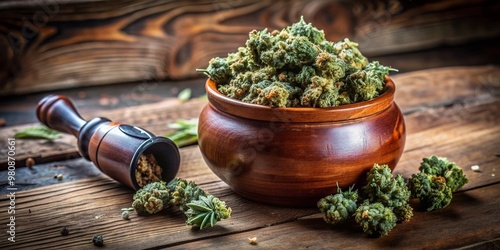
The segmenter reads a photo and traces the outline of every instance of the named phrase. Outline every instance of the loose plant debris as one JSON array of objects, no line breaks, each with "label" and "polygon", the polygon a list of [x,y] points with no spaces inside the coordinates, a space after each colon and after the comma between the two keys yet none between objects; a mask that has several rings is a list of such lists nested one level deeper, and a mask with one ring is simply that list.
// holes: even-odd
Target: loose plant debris
[{"label": "loose plant debris", "polygon": [[104,239],[102,235],[94,235],[92,239],[93,244],[96,246],[104,246]]},{"label": "loose plant debris", "polygon": [[122,214],[122,218],[125,220],[129,220],[130,218],[129,211],[123,211]]},{"label": "loose plant debris", "polygon": [[413,209],[409,204],[410,198],[419,198],[421,204],[426,210],[430,211],[446,207],[451,201],[453,192],[462,187],[468,180],[459,166],[445,158],[433,156],[423,159],[420,168],[420,173],[412,175],[406,184],[401,175],[393,176],[389,166],[375,164],[367,175],[367,183],[359,192],[352,187],[345,193],[338,188],[337,194],[324,197],[318,201],[317,206],[323,214],[324,221],[330,224],[336,224],[353,218],[362,228],[364,232],[371,235],[380,236],[386,235],[400,222],[408,221],[413,215]]},{"label": "loose plant debris", "polygon": [[58,179],[56,180],[61,181],[63,180],[63,175],[61,174],[56,174],[58,175],[54,175],[54,179]]},{"label": "loose plant debris", "polygon": [[181,147],[191,145],[197,143],[198,137],[198,118],[195,118],[187,120],[182,119],[168,125],[169,128],[176,129],[176,131],[166,135],[166,137],[173,141],[178,147]]},{"label": "loose plant debris", "polygon": [[182,102],[186,102],[191,99],[192,91],[190,88],[187,88],[182,90],[178,93],[177,98]]},{"label": "loose plant debris", "polygon": [[26,159],[26,163],[25,161],[26,167],[28,167],[30,169],[32,169],[35,164],[35,160],[32,158],[30,157]]},{"label": "loose plant debris", "polygon": [[257,243],[257,237],[251,237],[253,238],[248,238],[248,240],[249,244],[254,245],[258,244]]},{"label": "loose plant debris", "polygon": [[30,127],[16,133],[15,133],[14,137],[20,139],[42,139],[53,140],[59,137],[61,133],[55,130],[54,130],[42,125],[37,125],[39,126]]},{"label": "loose plant debris", "polygon": [[69,235],[69,229],[68,231],[67,227],[64,227],[60,229],[60,234],[64,236]]},{"label": "loose plant debris", "polygon": [[226,206],[225,202],[209,194],[197,186],[194,182],[185,180],[180,178],[176,178],[168,183],[162,182],[154,182],[149,184],[138,190],[133,197],[133,201],[132,206],[138,214],[142,215],[153,214],[161,211],[169,207],[175,206],[187,216],[186,224],[196,228],[203,229],[208,226],[214,226],[218,221],[229,218],[232,210]]},{"label": "loose plant debris", "polygon": [[163,170],[156,160],[153,154],[140,154],[137,164],[135,172],[135,177],[137,182],[140,187],[142,187],[149,183],[161,181],[162,172]]},{"label": "loose plant debris", "polygon": [[300,21],[279,31],[277,30],[270,32],[266,29],[259,31],[255,30],[251,31],[244,47],[240,47],[237,52],[231,53],[225,58],[216,57],[210,60],[207,68],[196,70],[205,74],[216,83],[219,92],[229,97],[250,103],[276,107],[331,107],[374,99],[381,94],[385,85],[385,78],[391,71],[398,71],[382,65],[377,61],[369,62],[367,58],[362,55],[358,48],[358,44],[347,39],[336,42],[326,40],[324,32],[305,22],[302,16]]},{"label": "loose plant debris", "polygon": [[475,172],[481,172],[479,165],[473,165],[472,167],[471,165],[471,170]]}]

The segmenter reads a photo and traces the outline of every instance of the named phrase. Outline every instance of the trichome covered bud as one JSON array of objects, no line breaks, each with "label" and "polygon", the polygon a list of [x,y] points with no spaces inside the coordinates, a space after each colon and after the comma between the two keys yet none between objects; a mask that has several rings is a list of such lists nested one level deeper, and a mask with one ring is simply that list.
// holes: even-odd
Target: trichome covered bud
[{"label": "trichome covered bud", "polygon": [[409,180],[408,185],[414,198],[419,198],[423,207],[429,211],[446,207],[450,204],[452,197],[452,193],[462,187],[468,180],[460,167],[453,162],[448,161],[447,159],[435,156],[432,156],[428,158],[424,158],[420,166],[420,173],[414,174],[412,176]]},{"label": "trichome covered bud", "polygon": [[165,182],[161,181],[162,182],[154,182],[146,185],[140,189],[134,194],[133,199],[132,207],[136,210],[138,214],[151,214],[156,213],[169,206],[170,198],[170,194]]},{"label": "trichome covered bud", "polygon": [[208,226],[214,226],[216,223],[218,221],[229,218],[232,210],[226,206],[226,203],[211,195],[207,196],[200,196],[198,199],[186,204],[189,209],[185,213],[188,218],[186,222],[189,225],[195,226],[202,229]]},{"label": "trichome covered bud", "polygon": [[464,174],[463,171],[456,163],[448,161],[446,158],[434,156],[428,158],[424,158],[419,169],[423,173],[445,177],[446,181],[446,185],[452,190],[452,192],[456,191],[469,181]]},{"label": "trichome covered bud", "polygon": [[402,176],[398,174],[395,178],[393,175],[390,168],[386,165],[382,165],[374,164],[367,176],[367,185],[363,187],[364,194],[365,194],[370,203],[381,202],[384,206],[393,208],[393,211],[396,215],[398,221],[407,221],[413,216],[413,210],[409,204],[410,193]]},{"label": "trichome covered bud", "polygon": [[393,211],[393,209],[385,206],[381,202],[370,203],[366,201],[358,207],[355,214],[355,218],[356,222],[360,225],[365,233],[372,235],[378,235],[383,236],[388,234],[396,225],[397,218]]},{"label": "trichome covered bud", "polygon": [[318,201],[317,205],[320,210],[324,215],[324,219],[327,223],[331,224],[335,224],[348,219],[353,215],[357,208],[357,204],[358,196],[357,190],[352,191],[352,187],[346,192],[341,191],[340,187],[337,188],[337,194],[333,195],[329,195],[325,197]]},{"label": "trichome covered bud", "polygon": [[179,178],[176,178],[168,183],[162,182],[156,182],[148,184],[137,191],[133,198],[132,207],[136,210],[138,214],[151,214],[156,213],[168,207],[176,206],[188,217],[186,224],[203,229],[209,225],[212,226],[218,221],[229,218],[232,210],[221,200],[209,194],[196,185],[194,182]]},{"label": "trichome covered bud", "polygon": [[211,59],[207,68],[196,70],[204,73],[216,82],[219,92],[229,97],[250,103],[278,107],[330,107],[373,99],[383,91],[386,75],[393,69],[381,65],[377,62],[370,63],[361,53],[358,48],[358,44],[347,39],[336,43],[325,40],[324,32],[306,23],[302,17],[300,21],[279,31],[270,32],[266,29],[259,31],[255,30],[251,31],[244,47],[240,47],[237,52],[228,54],[226,58],[215,58]]},{"label": "trichome covered bud", "polygon": [[408,183],[409,188],[412,192],[412,198],[419,198],[422,206],[427,210],[430,211],[438,209],[443,208],[449,205],[452,199],[452,190],[446,185],[446,181],[444,177],[423,173],[419,173],[417,174],[413,174]]}]

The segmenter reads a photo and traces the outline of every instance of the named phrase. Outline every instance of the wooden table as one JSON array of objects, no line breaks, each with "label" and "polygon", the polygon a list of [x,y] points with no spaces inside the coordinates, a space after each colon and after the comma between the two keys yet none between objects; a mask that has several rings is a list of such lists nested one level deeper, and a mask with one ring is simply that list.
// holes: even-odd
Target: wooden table
[{"label": "wooden table", "polygon": [[[76,140],[67,134],[51,143],[40,140],[16,140],[16,181],[19,188],[15,195],[15,244],[8,241],[6,231],[10,219],[7,213],[9,205],[6,168],[7,140],[15,131],[31,125],[10,126],[0,129],[0,154],[2,193],[0,200],[1,249],[70,248],[88,249],[93,247],[91,240],[94,234],[104,235],[106,249],[153,249],[170,247],[176,249],[342,249],[350,248],[361,249],[393,248],[400,249],[442,249],[465,247],[484,249],[500,249],[500,243],[500,126],[500,68],[493,66],[478,66],[435,69],[401,74],[394,77],[397,86],[396,101],[404,113],[407,129],[407,140],[404,154],[394,172],[406,178],[417,172],[421,158],[435,154],[460,164],[470,182],[455,194],[449,207],[429,213],[416,208],[414,217],[408,222],[398,224],[388,236],[379,238],[369,237],[354,223],[332,226],[325,224],[317,208],[303,209],[270,206],[246,200],[236,194],[210,171],[204,162],[197,145],[181,148],[182,162],[178,176],[195,181],[204,189],[226,201],[233,210],[232,217],[202,231],[194,230],[184,224],[185,219],[179,211],[173,210],[150,216],[138,216],[132,211],[130,220],[121,219],[121,208],[130,207],[134,192],[98,172],[92,164],[80,158],[73,159],[76,154]],[[198,115],[207,100],[195,99],[183,104],[173,98],[155,103],[126,108],[93,112],[88,110],[81,114],[86,118],[105,116],[111,119],[143,127],[158,135],[169,132],[167,124],[179,118],[192,118]],[[31,169],[22,167],[27,157],[32,157],[39,163]],[[61,227],[67,227],[71,233],[67,237],[60,234]],[[247,238],[257,237],[257,245],[250,245]],[[60,172],[64,179],[60,181],[52,177]],[[473,165],[479,165],[479,171],[471,171]],[[197,80],[201,86],[204,80]]]}]

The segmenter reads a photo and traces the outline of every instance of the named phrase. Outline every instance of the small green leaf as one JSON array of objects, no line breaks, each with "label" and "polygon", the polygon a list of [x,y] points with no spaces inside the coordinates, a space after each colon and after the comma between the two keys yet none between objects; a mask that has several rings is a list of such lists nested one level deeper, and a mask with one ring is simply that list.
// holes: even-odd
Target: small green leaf
[{"label": "small green leaf", "polygon": [[59,131],[54,130],[42,125],[38,125],[40,126],[36,126],[25,129],[16,133],[14,136],[19,139],[42,139],[53,140],[59,137],[60,135]]},{"label": "small green leaf", "polygon": [[206,227],[210,220],[210,216],[211,218],[210,214],[214,215],[213,214],[213,212],[209,213],[204,213],[205,216],[200,226],[200,230]]},{"label": "small green leaf", "polygon": [[192,90],[189,88],[187,88],[182,90],[178,93],[177,97],[181,102],[185,102],[189,100],[191,98]]},{"label": "small green leaf", "polygon": [[216,217],[215,219],[215,214],[216,213],[212,212],[210,218],[210,226],[213,227],[217,222]]},{"label": "small green leaf", "polygon": [[190,145],[196,143],[198,139],[197,135],[198,129],[198,118],[195,118],[187,120],[178,120],[174,123],[168,124],[168,128],[172,128],[178,130],[166,135],[166,137],[173,141],[179,147]]},{"label": "small green leaf", "polygon": [[194,217],[188,219],[187,222],[188,225],[193,225],[193,224],[197,225],[201,225],[199,224],[203,221],[205,214],[206,213],[201,213]]},{"label": "small green leaf", "polygon": [[194,203],[190,203],[186,204],[186,205],[193,210],[199,211],[202,212],[208,212],[212,211],[212,209],[206,206],[201,205]]}]

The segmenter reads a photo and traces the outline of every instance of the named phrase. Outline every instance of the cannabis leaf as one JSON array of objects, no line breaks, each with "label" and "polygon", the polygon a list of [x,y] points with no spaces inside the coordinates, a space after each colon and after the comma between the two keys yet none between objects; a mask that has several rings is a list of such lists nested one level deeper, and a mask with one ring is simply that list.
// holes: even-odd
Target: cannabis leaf
[{"label": "cannabis leaf", "polygon": [[195,200],[190,203],[186,204],[189,208],[185,213],[188,218],[187,223],[188,225],[192,225],[199,226],[200,230],[210,225],[212,228],[219,220],[229,218],[232,209],[226,207],[224,202],[221,201],[217,198],[211,195],[207,196],[200,196],[198,200]]},{"label": "cannabis leaf", "polygon": [[14,135],[15,138],[22,139],[42,139],[53,140],[59,137],[60,135],[59,131],[54,130],[42,125],[37,125],[39,126],[30,127],[18,132]]},{"label": "cannabis leaf", "polygon": [[176,129],[176,131],[165,136],[173,141],[178,147],[181,147],[193,144],[197,142],[198,138],[197,134],[198,130],[198,118],[194,118],[189,120],[178,120],[174,123],[168,125],[169,128]]},{"label": "cannabis leaf", "polygon": [[181,102],[185,102],[189,100],[190,99],[192,94],[192,90],[189,88],[187,88],[182,90],[178,93],[177,97]]}]

